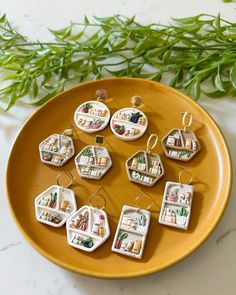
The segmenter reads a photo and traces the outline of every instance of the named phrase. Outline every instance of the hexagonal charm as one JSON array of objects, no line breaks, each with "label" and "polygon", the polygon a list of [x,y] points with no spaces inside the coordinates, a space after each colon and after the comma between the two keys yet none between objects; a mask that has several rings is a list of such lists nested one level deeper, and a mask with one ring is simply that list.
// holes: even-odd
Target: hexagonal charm
[{"label": "hexagonal charm", "polygon": [[199,142],[196,136],[193,131],[186,130],[182,129],[174,128],[176,129],[173,129],[167,134],[163,137],[161,142],[165,155],[170,158],[181,161],[185,161],[185,162],[189,161],[200,151],[201,147]]},{"label": "hexagonal charm", "polygon": [[107,214],[104,210],[96,208],[89,206],[83,206],[74,214],[67,220],[66,228],[67,230],[67,240],[69,245],[78,249],[88,252],[92,252],[99,247],[107,240],[110,235],[110,231],[109,226]]},{"label": "hexagonal charm", "polygon": [[61,167],[73,157],[75,153],[75,150],[74,145],[72,139],[68,136],[60,134],[53,134],[47,138],[42,142],[39,144],[39,148],[40,158],[43,163],[54,166]]},{"label": "hexagonal charm", "polygon": [[118,110],[112,117],[110,122],[110,126],[113,133],[119,138],[123,140],[129,141],[138,139],[139,138],[144,134],[146,130],[148,125],[148,121],[146,115],[141,111],[136,108],[125,108]]},{"label": "hexagonal charm", "polygon": [[89,145],[90,146],[87,146],[77,155],[75,159],[75,163],[79,176],[86,178],[98,180],[102,178],[112,166],[112,161],[110,156],[109,153],[105,147]]},{"label": "hexagonal charm", "polygon": [[67,188],[57,185],[53,185],[47,189],[38,196],[36,197],[35,202],[35,210],[36,218],[39,222],[55,227],[62,227],[70,216],[77,210],[75,195],[73,191]]},{"label": "hexagonal charm", "polygon": [[153,153],[141,150],[140,150],[130,157],[126,162],[126,169],[128,176],[129,180],[136,183],[151,187],[152,186],[164,175],[164,168],[161,160],[158,154]]}]

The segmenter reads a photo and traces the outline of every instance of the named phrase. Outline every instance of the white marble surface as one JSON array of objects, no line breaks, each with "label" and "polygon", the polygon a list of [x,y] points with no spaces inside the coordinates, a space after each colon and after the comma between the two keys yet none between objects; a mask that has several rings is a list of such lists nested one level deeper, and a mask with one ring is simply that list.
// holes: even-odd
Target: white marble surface
[{"label": "white marble surface", "polygon": [[[236,238],[236,219],[235,215],[236,201],[232,195],[228,207],[222,220],[210,238],[191,256],[174,266],[159,273],[144,278],[120,281],[94,279],[71,273],[54,265],[43,258],[27,243],[19,232],[10,215],[6,202],[4,177],[7,158],[11,146],[17,133],[30,114],[34,112],[35,108],[19,105],[6,114],[1,110],[0,119],[0,144],[1,148],[0,159],[0,231],[1,235],[0,242],[0,294],[34,295],[51,294],[55,295],[68,294],[72,295],[77,294],[144,294],[181,295],[222,294],[231,295],[236,294],[235,274],[236,270],[236,256],[235,252]],[[167,22],[171,16],[177,17],[188,16],[203,12],[215,14],[219,12],[228,19],[235,20],[236,11],[234,3],[226,4],[218,0],[117,0],[88,0],[84,1],[80,0],[0,0],[0,8],[2,12],[6,12],[9,19],[20,31],[34,39],[42,39],[47,40],[51,37],[47,31],[47,27],[56,28],[66,25],[70,20],[76,20],[85,14],[90,15],[106,16],[110,14],[119,13],[130,16],[136,14],[139,20],[144,22],[155,21]],[[212,101],[208,99],[201,99],[200,103],[216,120],[224,133],[230,148],[234,167],[236,166],[236,100],[229,97],[221,100]],[[233,186],[233,193],[235,190],[235,180]]]}]

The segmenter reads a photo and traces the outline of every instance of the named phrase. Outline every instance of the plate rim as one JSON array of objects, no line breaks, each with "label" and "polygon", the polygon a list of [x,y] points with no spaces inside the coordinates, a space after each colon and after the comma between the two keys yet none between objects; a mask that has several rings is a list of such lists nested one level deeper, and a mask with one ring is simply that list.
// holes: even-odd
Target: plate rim
[{"label": "plate rim", "polygon": [[[221,129],[217,123],[213,118],[202,106],[198,104],[192,99],[185,94],[179,91],[174,88],[160,82],[138,78],[131,78],[125,77],[115,78],[111,77],[93,81],[87,81],[74,86],[58,94],[34,111],[29,117],[20,129],[15,138],[9,152],[7,162],[5,174],[5,188],[7,203],[15,223],[23,236],[33,248],[48,260],[59,266],[72,272],[96,278],[109,279],[126,279],[142,277],[156,273],[178,263],[198,249],[209,237],[216,228],[223,216],[230,198],[232,189],[232,161],[230,151],[224,135]],[[229,173],[227,191],[223,206],[217,217],[202,237],[186,252],[169,262],[161,266],[143,271],[136,272],[123,275],[119,274],[101,273],[85,270],[78,267],[73,267],[67,263],[59,260],[50,255],[34,242],[30,236],[26,233],[24,229],[20,224],[14,211],[11,205],[9,188],[9,176],[11,157],[12,159],[15,145],[20,135],[23,130],[33,117],[38,115],[39,113],[56,99],[65,93],[76,90],[75,89],[88,84],[101,83],[101,81],[108,81],[117,80],[126,80],[149,83],[155,85],[155,86],[160,85],[162,89],[174,92],[188,102],[192,103],[194,107],[203,112],[211,122],[216,127],[226,152],[226,157],[229,168]]]}]

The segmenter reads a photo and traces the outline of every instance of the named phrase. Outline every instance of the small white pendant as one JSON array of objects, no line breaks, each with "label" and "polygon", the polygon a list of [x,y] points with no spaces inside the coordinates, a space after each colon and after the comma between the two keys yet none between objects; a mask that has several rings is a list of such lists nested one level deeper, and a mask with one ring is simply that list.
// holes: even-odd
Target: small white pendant
[{"label": "small white pendant", "polygon": [[[146,151],[141,150],[132,155],[126,162],[126,169],[129,180],[136,183],[151,187],[164,175],[164,168],[161,160],[158,154],[151,152],[151,151],[156,145],[158,141],[158,136],[155,134],[151,134],[147,142],[147,147]],[[151,147],[150,143],[152,138],[155,138],[155,142]]]},{"label": "small white pendant", "polygon": [[192,203],[193,195],[193,186],[188,184],[184,184],[173,182],[167,181],[165,187],[163,198],[162,205],[159,217],[159,223],[162,224],[174,227],[181,229],[187,230],[189,225],[190,220]]},{"label": "small white pendant", "polygon": [[101,145],[103,142],[103,136],[98,135],[100,136],[96,136],[96,143],[100,144],[97,146],[90,145],[85,147],[75,158],[75,165],[77,169],[77,171],[80,177],[98,180],[102,178],[108,171],[111,167],[112,165],[112,161],[109,153],[107,149]]},{"label": "small white pendant", "polygon": [[74,121],[78,128],[83,131],[87,133],[94,133],[102,130],[108,125],[110,118],[110,111],[106,105],[102,102],[107,98],[108,95],[106,90],[104,89],[100,89],[98,90],[97,90],[95,95],[97,100],[92,100],[82,103],[76,110],[74,114]]},{"label": "small white pendant", "polygon": [[40,158],[43,163],[54,166],[59,167],[63,166],[66,162],[67,162],[74,156],[75,152],[73,141],[70,137],[62,134],[53,134],[47,138],[42,142],[39,144],[39,148]]},{"label": "small white pendant", "polygon": [[121,254],[129,256],[135,258],[141,259],[143,254],[145,243],[147,236],[148,231],[150,222],[150,211],[142,209],[135,207],[125,205],[123,206],[119,221],[113,242],[112,247],[112,251]]},{"label": "small white pendant", "polygon": [[67,220],[77,209],[76,201],[74,192],[70,189],[57,185],[53,185],[47,189],[38,196],[36,197],[35,202],[35,210],[36,218],[39,222],[55,227],[61,227],[65,224]]},{"label": "small white pendant", "polygon": [[123,108],[114,113],[114,114],[111,119],[110,124],[111,129],[114,134],[119,138],[123,140],[128,141],[135,140],[139,138],[144,134],[146,130],[148,125],[148,121],[146,115],[141,111],[135,108]]},{"label": "small white pendant", "polygon": [[109,226],[107,214],[104,210],[92,207],[93,206],[83,206],[67,220],[66,229],[67,227],[67,240],[69,245],[78,249],[88,252],[92,252],[99,247],[107,240],[110,235],[110,231]]},{"label": "small white pendant", "polygon": [[[184,129],[176,128],[174,128],[163,137],[161,142],[165,155],[169,158],[181,161],[186,162],[190,161],[200,150],[201,148],[200,144],[194,132],[192,131],[186,130],[191,126],[192,122],[192,116],[189,112],[185,112],[183,116],[183,120],[182,121]],[[189,117],[189,122],[187,122],[187,117]]]}]

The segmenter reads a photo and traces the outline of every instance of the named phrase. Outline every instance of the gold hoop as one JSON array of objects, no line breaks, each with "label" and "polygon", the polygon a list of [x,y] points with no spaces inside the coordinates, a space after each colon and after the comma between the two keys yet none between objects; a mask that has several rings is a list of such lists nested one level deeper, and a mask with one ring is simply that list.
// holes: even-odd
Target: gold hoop
[{"label": "gold hoop", "polygon": [[[64,188],[68,188],[69,187],[73,184],[74,180],[74,178],[72,174],[72,173],[63,170],[62,172],[57,175],[57,179],[56,180],[58,185]],[[61,185],[60,181],[60,177],[65,174],[67,177],[68,175],[69,180],[70,180],[67,185]]]},{"label": "gold hoop", "polygon": [[[89,205],[94,208],[96,208],[102,210],[106,207],[106,201],[105,197],[101,194],[99,194],[99,191],[103,189],[103,187],[100,187],[97,192],[96,192],[90,196],[89,201]],[[92,201],[96,196],[98,196],[103,200],[104,204],[102,207],[97,207],[93,206]]]},{"label": "gold hoop", "polygon": [[179,167],[183,170],[179,173],[179,182],[182,186],[183,183],[181,182],[181,178],[184,173],[185,173],[190,176],[190,178],[188,182],[184,184],[190,185],[188,184],[191,184],[192,180],[193,180],[193,176],[191,172],[186,169],[182,167]]},{"label": "gold hoop", "polygon": [[153,202],[151,198],[141,190],[141,193],[135,198],[134,202],[135,208],[136,206],[139,210],[141,208],[138,206],[138,202],[141,198],[145,196],[149,201],[149,205],[144,209],[148,210],[153,204]]},{"label": "gold hoop", "polygon": [[[157,145],[158,141],[158,135],[156,134],[151,134],[148,139],[147,143],[147,147],[146,151],[149,152],[151,151],[149,150],[155,149],[153,148]],[[155,140],[152,146],[150,146],[150,143],[153,138],[155,138]]]},{"label": "gold hoop", "polygon": [[[192,116],[190,112],[186,111],[187,112],[184,112],[182,120],[182,123],[184,127],[184,132],[186,132],[187,128],[189,128],[192,124]],[[187,123],[187,119],[189,116],[189,120]]]}]

